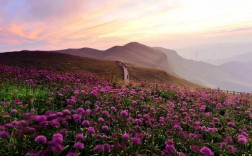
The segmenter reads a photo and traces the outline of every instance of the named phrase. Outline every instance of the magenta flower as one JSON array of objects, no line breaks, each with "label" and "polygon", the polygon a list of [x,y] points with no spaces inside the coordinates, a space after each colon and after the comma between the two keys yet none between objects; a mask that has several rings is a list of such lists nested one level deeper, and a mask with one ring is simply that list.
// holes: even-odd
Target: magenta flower
[{"label": "magenta flower", "polygon": [[82,116],[78,114],[73,114],[73,118],[75,122],[80,122],[82,118]]},{"label": "magenta flower", "polygon": [[108,131],[109,129],[109,127],[105,125],[106,126],[102,126],[102,130],[104,131]]},{"label": "magenta flower", "polygon": [[203,146],[200,150],[200,153],[204,155],[205,156],[213,156],[214,154],[210,148],[204,146],[204,148]]},{"label": "magenta flower", "polygon": [[217,118],[213,118],[214,123],[215,122],[219,122],[219,119]]},{"label": "magenta flower", "polygon": [[35,142],[39,143],[43,143],[43,144],[47,142],[47,138],[45,136],[41,135],[40,135],[35,138]]},{"label": "magenta flower", "polygon": [[231,152],[235,152],[236,151],[235,147],[231,145],[227,145],[226,150],[227,148],[227,151]]},{"label": "magenta flower", "polygon": [[109,152],[111,147],[110,146],[109,144],[98,144],[100,145],[96,145],[94,149],[95,151],[103,153],[101,152]]},{"label": "magenta flower", "polygon": [[90,124],[91,123],[87,120],[83,120],[85,121],[82,121],[81,125],[84,126],[89,126]]},{"label": "magenta flower", "polygon": [[64,115],[70,115],[72,113],[67,109],[66,109],[62,111]]},{"label": "magenta flower", "polygon": [[136,145],[140,145],[142,143],[140,138],[136,137],[132,137],[134,138],[131,138],[132,143]]},{"label": "magenta flower", "polygon": [[9,138],[10,136],[11,135],[7,132],[5,131],[1,131],[3,132],[0,132],[0,137],[3,138]]},{"label": "magenta flower", "polygon": [[78,154],[74,152],[68,152],[66,156],[78,156]]},{"label": "magenta flower", "polygon": [[180,152],[179,151],[178,156],[186,156],[186,154],[182,152]]},{"label": "magenta flower", "polygon": [[90,135],[95,133],[95,129],[93,127],[89,127],[87,130],[87,134],[91,134]]},{"label": "magenta flower", "polygon": [[84,144],[80,142],[76,142],[78,143],[75,143],[73,147],[76,149],[83,149],[84,148]]},{"label": "magenta flower", "polygon": [[229,122],[227,123],[229,127],[234,127],[235,125],[235,123],[233,122]]},{"label": "magenta flower", "polygon": [[85,113],[85,110],[82,108],[78,108],[77,111],[78,113],[83,114]]},{"label": "magenta flower", "polygon": [[177,124],[173,126],[173,129],[176,130],[183,130],[181,126]]},{"label": "magenta flower", "polygon": [[126,133],[122,135],[122,138],[127,140],[130,139],[130,135]]},{"label": "magenta flower", "polygon": [[239,138],[238,139],[238,143],[241,144],[246,144],[248,142],[246,137],[241,137]]},{"label": "magenta flower", "polygon": [[134,122],[135,121],[134,118],[130,117],[126,120],[129,122]]},{"label": "magenta flower", "polygon": [[63,143],[63,138],[62,134],[58,133],[57,133],[53,135],[53,141],[60,143]]},{"label": "magenta flower", "polygon": [[246,137],[248,137],[248,133],[244,132],[243,132],[240,134]]},{"label": "magenta flower", "polygon": [[12,114],[16,114],[18,111],[15,109],[13,109],[9,112]]},{"label": "magenta flower", "polygon": [[75,135],[75,139],[78,140],[82,141],[86,139],[85,138],[83,134],[80,133]]},{"label": "magenta flower", "polygon": [[118,110],[114,107],[111,107],[111,110],[115,112]]},{"label": "magenta flower", "polygon": [[35,121],[40,122],[46,121],[47,119],[48,118],[44,115],[38,115],[34,116]]},{"label": "magenta flower", "polygon": [[104,122],[104,119],[103,118],[99,118],[98,121],[99,122]]},{"label": "magenta flower", "polygon": [[127,117],[128,115],[128,111],[126,110],[122,110],[120,113],[121,116]]}]

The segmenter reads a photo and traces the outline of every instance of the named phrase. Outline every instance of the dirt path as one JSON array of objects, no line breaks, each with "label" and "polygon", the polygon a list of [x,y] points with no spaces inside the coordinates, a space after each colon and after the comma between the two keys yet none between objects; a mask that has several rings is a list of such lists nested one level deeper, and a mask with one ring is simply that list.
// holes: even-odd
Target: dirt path
[{"label": "dirt path", "polygon": [[117,62],[119,65],[119,66],[123,68],[124,74],[124,81],[127,83],[129,83],[129,73],[127,68],[126,65],[121,62],[117,61]]}]

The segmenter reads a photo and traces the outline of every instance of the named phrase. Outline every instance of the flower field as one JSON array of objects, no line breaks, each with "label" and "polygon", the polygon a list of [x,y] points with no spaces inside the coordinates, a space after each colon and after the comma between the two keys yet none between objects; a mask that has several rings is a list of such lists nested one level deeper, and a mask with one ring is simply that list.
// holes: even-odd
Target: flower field
[{"label": "flower field", "polygon": [[126,85],[118,84],[106,81],[94,75],[79,73],[62,73],[54,71],[34,70],[5,66],[0,66],[0,155],[25,155],[29,156],[58,155],[66,155],[70,156],[81,155],[140,155],[189,156],[200,155],[204,156],[221,155],[229,155],[233,156],[244,155],[252,155],[252,118],[251,95],[233,95],[207,89],[197,89],[181,87],[171,84],[161,84],[157,86],[153,83],[137,83]]}]

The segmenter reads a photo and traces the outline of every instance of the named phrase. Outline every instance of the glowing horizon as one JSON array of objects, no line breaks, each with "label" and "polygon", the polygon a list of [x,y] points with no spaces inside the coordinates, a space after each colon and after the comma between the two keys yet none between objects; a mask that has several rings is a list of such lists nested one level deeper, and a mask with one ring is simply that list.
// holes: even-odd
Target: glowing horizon
[{"label": "glowing horizon", "polygon": [[100,0],[91,2],[86,0],[70,1],[72,0],[40,0],[36,1],[28,0],[5,0],[0,7],[0,51],[5,51],[29,49],[36,49],[43,50],[72,48],[89,47],[100,49],[105,49],[115,45],[120,45],[129,42],[135,41],[153,46],[160,46],[168,48],[179,48],[194,45],[206,44],[220,42],[249,42],[251,39],[252,25],[252,1],[248,0],[148,0],[144,1],[136,0],[114,0],[108,1]]}]

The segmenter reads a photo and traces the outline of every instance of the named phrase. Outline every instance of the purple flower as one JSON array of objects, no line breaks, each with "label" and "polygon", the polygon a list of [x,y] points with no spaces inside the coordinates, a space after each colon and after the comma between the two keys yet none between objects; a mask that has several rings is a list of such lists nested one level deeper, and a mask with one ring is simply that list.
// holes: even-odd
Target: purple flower
[{"label": "purple flower", "polygon": [[13,109],[9,112],[12,114],[16,114],[17,112],[17,110],[15,109]]},{"label": "purple flower", "polygon": [[180,152],[179,151],[178,156],[186,156],[186,154],[182,152]]},{"label": "purple flower", "polygon": [[34,115],[34,120],[38,122],[42,122],[47,120],[47,117],[44,115],[36,115],[35,117]]},{"label": "purple flower", "polygon": [[35,138],[35,142],[39,143],[43,143],[43,144],[47,142],[47,138],[45,136],[41,135],[40,135]]},{"label": "purple flower", "polygon": [[136,145],[140,145],[142,143],[140,138],[136,137],[132,137],[134,138],[131,138],[132,143]]},{"label": "purple flower", "polygon": [[215,122],[219,122],[219,119],[217,118],[213,118],[214,123]]},{"label": "purple flower", "polygon": [[73,118],[75,122],[80,122],[82,117],[81,115],[77,114],[73,114]]},{"label": "purple flower", "polygon": [[100,152],[104,152],[104,146],[102,145],[96,145],[94,149],[96,151]]},{"label": "purple flower", "polygon": [[83,149],[84,148],[84,144],[80,142],[76,142],[78,143],[75,143],[73,147],[76,149]]},{"label": "purple flower", "polygon": [[62,134],[58,133],[57,133],[53,135],[53,141],[60,143],[63,143],[63,138]]},{"label": "purple flower", "polygon": [[190,148],[193,152],[197,152],[201,150],[200,149],[199,146],[195,145],[191,145]]},{"label": "purple flower", "polygon": [[135,121],[134,118],[130,117],[126,120],[129,122],[134,122]]},{"label": "purple flower", "polygon": [[181,126],[176,124],[176,125],[173,126],[173,129],[178,130],[183,130]]},{"label": "purple flower", "polygon": [[86,139],[85,138],[83,134],[80,133],[75,135],[75,139],[78,140],[82,141]]},{"label": "purple flower", "polygon": [[165,119],[164,117],[159,117],[159,122],[162,123],[166,120]]},{"label": "purple flower", "polygon": [[67,109],[66,109],[62,111],[64,115],[70,115],[72,113]]},{"label": "purple flower", "polygon": [[166,145],[164,150],[162,151],[162,155],[166,155],[164,156],[168,155],[169,156],[173,154],[175,150],[175,148],[173,140],[169,140],[169,139],[165,141],[165,145]]},{"label": "purple flower", "polygon": [[77,156],[79,155],[74,152],[68,152],[66,156]]},{"label": "purple flower", "polygon": [[108,131],[109,129],[109,127],[105,125],[106,126],[102,126],[102,130],[104,131]]},{"label": "purple flower", "polygon": [[104,122],[104,119],[103,118],[99,118],[98,121],[99,122]]},{"label": "purple flower", "polygon": [[248,137],[248,134],[245,132],[243,132],[240,134],[246,137]]},{"label": "purple flower", "polygon": [[111,110],[115,112],[116,112],[117,109],[115,107],[111,107]]},{"label": "purple flower", "polygon": [[204,146],[204,148],[203,146],[200,150],[200,153],[206,156],[213,156],[214,154],[210,148]]},{"label": "purple flower", "polygon": [[101,152],[109,152],[110,150],[110,145],[108,144],[99,144],[101,145],[96,145],[94,149],[95,151],[103,153]]},{"label": "purple flower", "polygon": [[122,110],[120,113],[121,116],[127,117],[128,115],[128,111],[126,110]]},{"label": "purple flower", "polygon": [[83,114],[85,113],[85,110],[82,108],[78,108],[77,111],[78,113]]},{"label": "purple flower", "polygon": [[127,133],[123,134],[122,137],[124,139],[128,139],[126,140],[130,139],[130,135]]},{"label": "purple flower", "polygon": [[227,151],[231,152],[235,152],[236,151],[235,147],[234,147],[231,145],[227,145],[226,149],[227,147]]},{"label": "purple flower", "polygon": [[110,116],[109,112],[107,111],[103,111],[102,114],[108,117]]},{"label": "purple flower", "polygon": [[0,132],[0,137],[3,138],[9,138],[10,136],[11,135],[7,132],[5,131],[1,131],[3,132]]},{"label": "purple flower", "polygon": [[87,134],[91,134],[90,135],[95,133],[95,129],[93,127],[89,127],[87,130]]},{"label": "purple flower", "polygon": [[239,137],[238,139],[238,143],[241,144],[246,144],[247,142],[247,138],[245,137]]},{"label": "purple flower", "polygon": [[57,152],[58,153],[63,151],[64,150],[64,146],[60,143],[57,143],[52,141],[52,142],[49,143],[50,147],[53,152]]},{"label": "purple flower", "polygon": [[226,124],[230,127],[234,127],[235,125],[235,123],[233,122],[229,122]]},{"label": "purple flower", "polygon": [[89,126],[90,124],[91,123],[87,120],[83,120],[85,121],[82,121],[81,125],[84,126]]}]

